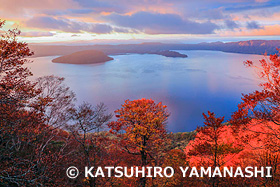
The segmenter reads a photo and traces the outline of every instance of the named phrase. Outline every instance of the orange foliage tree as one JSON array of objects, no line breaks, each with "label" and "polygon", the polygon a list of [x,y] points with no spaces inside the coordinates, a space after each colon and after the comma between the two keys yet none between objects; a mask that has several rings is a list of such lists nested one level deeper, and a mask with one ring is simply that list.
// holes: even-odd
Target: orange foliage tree
[{"label": "orange foliage tree", "polygon": [[165,178],[167,177],[162,178],[158,177],[157,179],[156,177],[156,182],[157,186],[170,186],[168,187],[175,186],[191,186],[192,182],[193,179],[188,177],[183,177],[182,173],[179,167],[184,167],[188,166],[186,160],[186,154],[181,150],[177,149],[173,149],[169,151],[164,155],[163,163],[162,161],[161,167],[165,167],[169,166],[173,168],[174,170],[174,175],[170,178]]},{"label": "orange foliage tree", "polygon": [[[115,134],[117,134],[120,139],[120,147],[129,154],[134,155],[140,157],[140,163],[134,163],[138,166],[145,166],[149,164],[156,164],[158,155],[160,157],[160,151],[162,147],[166,142],[167,132],[165,127],[169,114],[167,111],[166,106],[161,103],[156,103],[150,99],[141,99],[132,101],[126,100],[121,109],[115,111],[117,120],[109,124],[110,131]],[[139,181],[142,187],[146,185],[146,178],[142,177]]]}]

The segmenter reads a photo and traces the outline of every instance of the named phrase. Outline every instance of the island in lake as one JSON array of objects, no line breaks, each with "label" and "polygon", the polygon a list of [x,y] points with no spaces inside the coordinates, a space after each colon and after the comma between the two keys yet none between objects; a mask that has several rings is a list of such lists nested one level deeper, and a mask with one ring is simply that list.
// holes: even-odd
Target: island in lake
[{"label": "island in lake", "polygon": [[52,60],[52,62],[57,63],[76,64],[88,64],[103,63],[114,59],[110,57],[105,54],[104,52],[96,50],[84,50],[86,51],[81,51],[77,52],[67,55],[56,58]]},{"label": "island in lake", "polygon": [[188,56],[184,54],[179,53],[179,52],[167,50],[164,50],[162,51],[148,52],[148,54],[154,54],[161,55],[166,57],[170,57],[177,58],[175,57],[183,58],[187,58]]}]

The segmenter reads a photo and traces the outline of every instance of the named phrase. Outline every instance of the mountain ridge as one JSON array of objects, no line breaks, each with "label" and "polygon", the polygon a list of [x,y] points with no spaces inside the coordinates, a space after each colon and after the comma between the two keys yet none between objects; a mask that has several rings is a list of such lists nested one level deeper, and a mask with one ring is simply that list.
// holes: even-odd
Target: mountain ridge
[{"label": "mountain ridge", "polygon": [[103,52],[107,55],[112,55],[132,53],[145,54],[145,53],[154,54],[159,51],[182,50],[209,50],[227,52],[233,53],[250,54],[258,54],[262,55],[266,53],[269,54],[274,54],[278,52],[276,48],[280,48],[280,40],[246,40],[248,41],[228,42],[218,42],[191,44],[162,43],[156,42],[136,44],[130,44],[108,45],[101,44],[95,45],[67,46],[68,45],[30,45],[31,50],[35,52],[34,57],[47,56],[67,55],[75,52],[87,50],[98,50]]}]

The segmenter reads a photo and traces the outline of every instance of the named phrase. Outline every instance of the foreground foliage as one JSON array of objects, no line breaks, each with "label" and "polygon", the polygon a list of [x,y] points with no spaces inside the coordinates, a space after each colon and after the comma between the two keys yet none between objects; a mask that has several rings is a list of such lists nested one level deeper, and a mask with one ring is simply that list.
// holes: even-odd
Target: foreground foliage
[{"label": "foreground foliage", "polygon": [[[26,58],[33,54],[26,43],[17,41],[18,30],[10,30],[1,37],[0,44],[0,186],[279,186],[280,181],[279,172],[280,137],[279,120],[280,78],[279,74],[280,60],[278,53],[256,63],[250,61],[244,62],[247,66],[257,69],[262,80],[261,90],[243,96],[241,102],[229,122],[225,123],[224,117],[218,117],[212,112],[203,115],[205,119],[204,126],[198,127],[196,131],[188,133],[167,133],[166,126],[169,115],[166,106],[150,99],[128,100],[115,113],[115,120],[111,121],[112,115],[108,113],[105,105],[101,103],[95,106],[86,103],[76,106],[75,101],[75,95],[64,83],[64,78],[49,76],[41,77],[35,81],[30,81],[29,77],[33,74],[23,65],[29,62]],[[183,178],[178,166],[187,167],[221,167],[272,166],[272,178],[259,177],[247,178],[217,178],[213,177],[193,178]],[[144,177],[138,178],[94,177],[84,178],[83,169],[86,166],[90,167],[107,166],[139,167],[148,166],[174,167],[175,173],[172,178],[148,178]],[[66,177],[66,171],[69,166],[77,166],[81,173],[76,179],[70,179]],[[5,23],[0,20],[0,28]],[[109,127],[110,131],[105,130]]]}]

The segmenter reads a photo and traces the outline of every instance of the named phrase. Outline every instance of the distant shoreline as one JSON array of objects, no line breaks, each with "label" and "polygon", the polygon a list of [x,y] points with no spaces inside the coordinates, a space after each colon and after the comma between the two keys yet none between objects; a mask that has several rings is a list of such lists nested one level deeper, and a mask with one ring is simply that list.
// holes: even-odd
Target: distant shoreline
[{"label": "distant shoreline", "polygon": [[175,51],[165,50],[167,51],[154,51],[150,52],[136,53],[121,53],[111,54],[114,55],[122,55],[137,54],[153,54],[167,57],[178,58],[186,58],[189,56]]},{"label": "distant shoreline", "polygon": [[280,40],[249,40],[251,41],[230,42],[226,43],[220,42],[205,43],[193,44],[176,44],[154,43],[131,44],[109,45],[91,45],[77,46],[55,45],[30,45],[31,50],[35,52],[34,57],[49,56],[59,56],[68,55],[75,52],[89,50],[95,50],[102,51],[105,55],[129,54],[133,53],[138,54],[156,54],[168,57],[181,57],[185,58],[188,56],[181,56],[184,55],[173,51],[182,50],[205,50],[227,52],[231,53],[246,54],[255,54],[262,55],[266,53],[269,54],[273,54],[278,53],[277,48],[280,48]]}]

